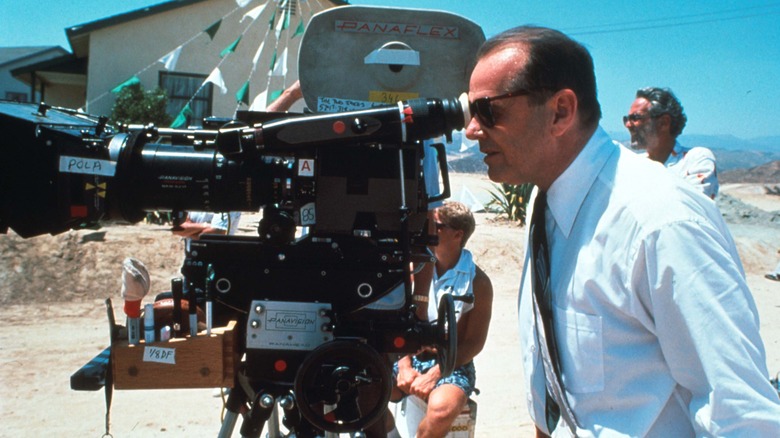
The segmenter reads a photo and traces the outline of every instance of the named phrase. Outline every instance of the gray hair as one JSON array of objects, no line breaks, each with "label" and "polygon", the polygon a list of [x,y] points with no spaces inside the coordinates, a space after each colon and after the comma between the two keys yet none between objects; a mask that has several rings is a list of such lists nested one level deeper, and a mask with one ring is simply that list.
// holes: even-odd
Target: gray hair
[{"label": "gray hair", "polygon": [[648,114],[654,118],[668,113],[671,119],[670,130],[671,135],[675,138],[681,134],[687,122],[687,118],[679,101],[672,91],[668,88],[650,87],[645,87],[636,91],[636,98],[643,98],[647,100],[652,104]]}]

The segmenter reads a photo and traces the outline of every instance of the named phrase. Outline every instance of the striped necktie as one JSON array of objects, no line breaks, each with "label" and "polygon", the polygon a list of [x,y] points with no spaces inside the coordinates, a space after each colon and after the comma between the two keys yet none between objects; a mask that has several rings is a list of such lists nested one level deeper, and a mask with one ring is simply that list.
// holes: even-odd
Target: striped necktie
[{"label": "striped necktie", "polygon": [[537,324],[537,336],[541,335],[545,342],[538,342],[541,350],[544,367],[546,385],[545,410],[545,420],[549,433],[555,429],[561,416],[564,415],[564,421],[574,433],[576,424],[575,419],[566,399],[561,377],[557,344],[553,327],[552,296],[550,282],[550,263],[549,248],[545,226],[545,211],[547,206],[546,193],[539,191],[535,200],[530,228],[531,242],[531,260],[533,272],[533,290],[535,317]]}]

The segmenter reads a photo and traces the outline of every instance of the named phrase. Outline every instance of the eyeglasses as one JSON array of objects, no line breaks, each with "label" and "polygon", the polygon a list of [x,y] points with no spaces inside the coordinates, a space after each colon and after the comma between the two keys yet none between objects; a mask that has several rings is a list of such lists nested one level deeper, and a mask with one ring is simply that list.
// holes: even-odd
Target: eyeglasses
[{"label": "eyeglasses", "polygon": [[441,222],[435,222],[434,224],[437,231],[439,231],[444,228],[449,228],[449,225],[446,224]]},{"label": "eyeglasses", "polygon": [[632,124],[648,119],[658,118],[658,115],[642,114],[637,113],[634,113],[623,116],[623,122],[625,126],[630,123]]},{"label": "eyeglasses", "polygon": [[491,128],[495,126],[496,122],[492,107],[491,102],[498,100],[521,96],[532,94],[532,90],[524,89],[519,89],[508,93],[496,96],[484,97],[476,99],[473,101],[469,102],[469,109],[472,116],[477,118],[480,124],[484,127]]}]

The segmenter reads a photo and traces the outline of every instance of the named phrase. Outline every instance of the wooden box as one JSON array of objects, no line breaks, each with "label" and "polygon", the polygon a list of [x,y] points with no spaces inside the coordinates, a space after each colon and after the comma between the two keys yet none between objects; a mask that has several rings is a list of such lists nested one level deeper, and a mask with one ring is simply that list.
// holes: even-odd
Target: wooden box
[{"label": "wooden box", "polygon": [[143,340],[137,345],[128,345],[126,341],[115,342],[111,347],[114,388],[119,389],[159,389],[233,387],[235,371],[239,359],[237,355],[237,337],[235,331],[236,321],[231,321],[227,326],[213,329],[211,336],[206,336],[205,331],[194,337],[175,338],[168,341],[145,344]]}]

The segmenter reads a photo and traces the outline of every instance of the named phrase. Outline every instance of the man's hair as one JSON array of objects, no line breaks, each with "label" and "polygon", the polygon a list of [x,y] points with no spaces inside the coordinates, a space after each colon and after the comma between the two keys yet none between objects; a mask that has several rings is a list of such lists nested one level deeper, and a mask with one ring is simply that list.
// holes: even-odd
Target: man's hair
[{"label": "man's hair", "polygon": [[519,70],[519,74],[508,81],[505,92],[525,88],[533,91],[531,103],[541,104],[556,92],[563,89],[570,89],[577,95],[579,115],[584,126],[589,127],[597,125],[602,115],[597,96],[597,90],[593,60],[586,48],[563,33],[553,29],[533,26],[520,26],[505,31],[489,39],[482,45],[477,54],[479,60],[497,50],[510,46],[517,46],[528,50],[527,66]]},{"label": "man's hair", "polygon": [[648,112],[650,116],[657,117],[667,113],[671,117],[670,130],[670,134],[675,138],[681,134],[687,122],[687,118],[679,101],[669,88],[649,87],[638,89],[636,93],[636,98],[643,98],[647,100],[651,103],[651,107]]},{"label": "man's hair", "polygon": [[463,231],[463,238],[460,247],[464,247],[475,230],[475,219],[470,209],[463,203],[455,201],[448,201],[436,209],[440,221],[447,226],[455,230]]}]

